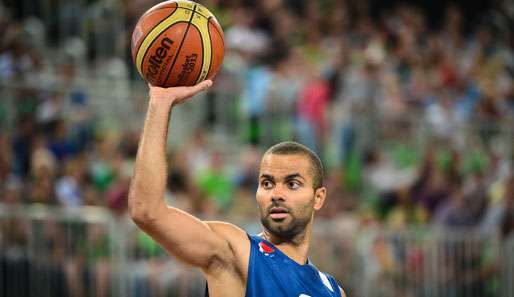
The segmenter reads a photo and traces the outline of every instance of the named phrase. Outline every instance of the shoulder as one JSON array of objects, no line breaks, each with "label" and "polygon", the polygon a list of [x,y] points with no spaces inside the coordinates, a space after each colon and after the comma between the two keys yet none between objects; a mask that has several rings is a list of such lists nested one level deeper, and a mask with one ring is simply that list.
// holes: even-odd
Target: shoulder
[{"label": "shoulder", "polygon": [[204,221],[211,229],[214,232],[219,236],[223,238],[229,242],[229,244],[234,244],[235,247],[240,244],[248,243],[248,238],[247,234],[244,230],[237,226],[233,224],[225,222],[217,221]]},{"label": "shoulder", "polygon": [[233,224],[225,222],[217,221],[206,221],[205,223],[210,227],[212,231],[227,242],[231,252],[234,256],[232,263],[240,272],[244,276],[246,276],[248,264],[248,260],[250,255],[250,242],[247,234],[244,230]]}]

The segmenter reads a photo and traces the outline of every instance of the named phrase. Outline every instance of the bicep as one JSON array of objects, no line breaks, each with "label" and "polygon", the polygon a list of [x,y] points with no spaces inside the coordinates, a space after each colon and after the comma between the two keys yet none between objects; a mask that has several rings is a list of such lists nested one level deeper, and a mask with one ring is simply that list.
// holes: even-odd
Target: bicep
[{"label": "bicep", "polygon": [[171,254],[184,262],[197,267],[206,268],[212,263],[216,261],[222,263],[230,261],[231,257],[231,250],[227,241],[213,230],[207,223],[177,208],[167,206],[158,210],[151,222],[139,225],[142,229],[161,245],[165,249]]}]

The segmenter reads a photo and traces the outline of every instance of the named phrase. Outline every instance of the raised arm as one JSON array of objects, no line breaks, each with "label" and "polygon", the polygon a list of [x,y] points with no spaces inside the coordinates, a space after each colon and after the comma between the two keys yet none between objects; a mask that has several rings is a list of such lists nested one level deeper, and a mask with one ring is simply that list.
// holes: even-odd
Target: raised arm
[{"label": "raised arm", "polygon": [[213,264],[222,265],[233,258],[229,242],[218,229],[216,225],[206,223],[181,210],[167,205],[164,199],[167,178],[166,157],[166,141],[170,116],[172,108],[198,93],[210,87],[212,81],[204,81],[196,86],[172,88],[167,89],[150,86],[150,99],[135,164],[135,169],[129,193],[129,211],[132,218],[138,226],[158,242],[168,251],[178,258],[192,265],[208,270]]}]

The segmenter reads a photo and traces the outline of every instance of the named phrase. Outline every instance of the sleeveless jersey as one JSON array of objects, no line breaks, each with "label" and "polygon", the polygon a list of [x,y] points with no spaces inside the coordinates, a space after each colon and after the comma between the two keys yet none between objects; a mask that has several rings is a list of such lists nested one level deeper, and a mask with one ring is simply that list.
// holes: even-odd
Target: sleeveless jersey
[{"label": "sleeveless jersey", "polygon": [[[341,297],[341,289],[334,278],[328,274],[320,272],[309,260],[307,264],[301,265],[296,262],[283,253],[268,241],[258,236],[248,234],[251,244],[251,248],[248,271],[247,285],[245,297]],[[208,297],[208,292],[206,292],[206,297]]]}]

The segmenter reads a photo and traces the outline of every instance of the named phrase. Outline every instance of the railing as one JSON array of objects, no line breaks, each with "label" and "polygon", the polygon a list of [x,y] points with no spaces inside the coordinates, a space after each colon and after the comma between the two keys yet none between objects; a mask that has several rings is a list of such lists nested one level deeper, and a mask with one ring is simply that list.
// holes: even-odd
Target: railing
[{"label": "railing", "polygon": [[94,208],[89,208],[70,210],[40,206],[29,207],[3,205],[0,209],[1,246],[0,287],[0,296],[109,296],[109,292],[116,296],[119,291],[120,252],[118,252],[119,246],[115,240],[117,226],[112,216],[105,210]]},{"label": "railing", "polygon": [[[15,297],[36,296],[135,296],[202,296],[206,282],[198,270],[187,267],[168,255],[126,218],[115,217],[105,210],[96,208],[68,209],[40,206],[18,206],[0,205],[0,296]],[[322,270],[333,274],[350,296],[362,297],[389,296],[443,297],[452,296],[466,297],[491,296],[514,297],[514,235],[503,241],[495,234],[484,234],[469,230],[448,231],[425,227],[394,231],[360,227],[349,218],[342,221],[317,221],[311,248],[311,259]],[[248,222],[243,225],[255,230],[256,225]]]},{"label": "railing", "polygon": [[107,211],[101,208],[65,209],[57,207],[34,206],[0,205],[0,296],[18,297],[99,296],[201,296],[205,287],[205,281],[197,270],[185,266],[166,254],[160,247],[147,236],[136,228],[130,220],[113,216]]},{"label": "railing", "polygon": [[495,234],[482,234],[471,230],[449,231],[426,229],[420,229],[407,232],[385,232],[378,230],[369,234],[361,254],[364,259],[365,273],[363,277],[364,289],[361,296],[467,296],[473,297],[484,296],[511,296],[514,292],[508,287],[512,276],[508,271],[502,272],[499,268],[503,267],[506,269],[513,264],[504,262],[509,256],[512,251],[508,251],[508,243],[502,243]]}]

